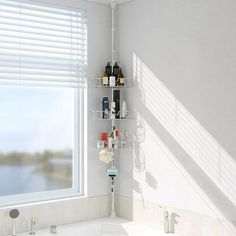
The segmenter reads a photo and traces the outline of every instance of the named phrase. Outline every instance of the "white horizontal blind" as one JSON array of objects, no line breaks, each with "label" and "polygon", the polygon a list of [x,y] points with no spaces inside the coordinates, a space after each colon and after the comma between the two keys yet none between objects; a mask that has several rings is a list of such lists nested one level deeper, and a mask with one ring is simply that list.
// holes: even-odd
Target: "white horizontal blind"
[{"label": "white horizontal blind", "polygon": [[56,86],[80,87],[86,85],[87,49],[87,24],[86,11],[82,9],[70,8],[55,5],[40,3],[36,1],[18,0],[0,0],[0,84],[8,84]]}]

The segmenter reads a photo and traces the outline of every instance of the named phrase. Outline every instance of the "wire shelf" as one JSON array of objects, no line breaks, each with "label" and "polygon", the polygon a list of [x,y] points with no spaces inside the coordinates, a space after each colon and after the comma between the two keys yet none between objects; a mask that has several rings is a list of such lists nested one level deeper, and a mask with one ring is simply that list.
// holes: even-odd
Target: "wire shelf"
[{"label": "wire shelf", "polygon": [[88,87],[91,88],[126,88],[133,87],[133,79],[129,78],[124,78],[124,84],[123,86],[119,85],[115,86],[104,86],[102,83],[102,78],[91,78],[93,79],[88,79]]},{"label": "wire shelf", "polygon": [[[119,138],[117,143],[115,145],[115,141],[112,146],[113,151],[114,150],[127,149],[133,149],[134,147],[134,141],[133,139],[123,138]],[[97,150],[101,150],[108,149],[109,151],[109,146],[108,141],[104,141],[99,139],[95,140],[94,141],[94,145],[93,145]]]},{"label": "wire shelf", "polygon": [[103,118],[104,116],[104,112],[102,111],[90,111],[90,117],[91,119],[100,120],[105,120],[103,121],[112,120],[119,120],[123,121],[126,120],[134,120],[135,118],[135,112],[133,111],[127,111],[127,115],[126,116],[122,116],[122,112],[119,112],[113,115],[116,118],[112,118],[111,113],[110,115],[110,111],[108,117],[109,118]]}]

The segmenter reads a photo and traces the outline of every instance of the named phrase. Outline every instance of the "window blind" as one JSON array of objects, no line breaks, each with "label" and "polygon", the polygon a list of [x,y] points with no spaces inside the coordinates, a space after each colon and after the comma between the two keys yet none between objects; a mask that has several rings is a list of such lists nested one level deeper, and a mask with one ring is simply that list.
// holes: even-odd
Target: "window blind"
[{"label": "window blind", "polygon": [[87,49],[87,25],[86,10],[42,3],[36,1],[18,0],[0,0],[0,84],[21,84],[34,85],[59,86],[80,87],[86,85]]}]

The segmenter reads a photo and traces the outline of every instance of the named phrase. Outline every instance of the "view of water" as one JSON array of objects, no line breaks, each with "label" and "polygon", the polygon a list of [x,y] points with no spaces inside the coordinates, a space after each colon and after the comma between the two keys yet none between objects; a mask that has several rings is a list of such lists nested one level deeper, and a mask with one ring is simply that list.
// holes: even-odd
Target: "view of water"
[{"label": "view of water", "polygon": [[0,167],[0,196],[11,195],[17,194],[28,193],[44,191],[60,189],[71,188],[71,181],[64,181],[47,177],[42,174],[36,172],[40,167],[40,165],[17,166],[13,165],[4,165]]}]

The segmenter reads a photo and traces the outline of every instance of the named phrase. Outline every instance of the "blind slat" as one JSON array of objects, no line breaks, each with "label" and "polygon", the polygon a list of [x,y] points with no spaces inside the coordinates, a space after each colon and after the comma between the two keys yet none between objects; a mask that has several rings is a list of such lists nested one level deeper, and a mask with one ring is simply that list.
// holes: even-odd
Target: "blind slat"
[{"label": "blind slat", "polygon": [[70,16],[81,17],[82,19],[86,19],[86,10],[82,9],[78,9],[66,7],[59,7],[58,5],[54,5],[45,3],[45,4],[35,1],[35,4],[32,4],[32,2],[28,2],[25,0],[1,0],[1,6],[7,6],[11,7],[17,11],[18,10],[23,10],[23,9],[32,11],[35,14],[33,15],[41,14],[39,15],[43,15],[46,13],[50,14],[52,16],[57,15],[55,16],[61,17],[66,16]]},{"label": "blind slat", "polygon": [[[36,40],[36,43],[31,41],[32,42],[26,42],[28,40],[24,39],[25,40],[25,44],[28,46],[43,47],[50,48],[54,50],[57,49],[64,49],[69,50],[71,49],[76,50],[78,49],[83,50],[87,50],[83,48],[84,46],[85,45],[81,43],[75,44],[76,43],[71,44],[67,43],[68,44],[60,44],[53,42],[42,43],[42,41],[38,42]],[[0,38],[0,44],[9,44],[14,46],[18,45],[18,43],[17,39],[2,39],[1,35]]]},{"label": "blind slat", "polygon": [[[62,26],[68,26],[68,22],[65,22],[63,19],[50,16],[44,16],[30,13],[24,12],[24,14],[21,10],[21,20],[25,19],[23,20],[25,21],[28,17],[31,22],[33,22],[43,24],[48,24]],[[0,11],[1,18],[3,19],[7,18],[8,19],[17,20],[20,18],[15,18],[15,16],[17,13],[18,12],[8,10],[8,9],[1,8]],[[69,22],[71,25],[80,24],[86,24],[87,22],[87,18],[74,20],[75,17],[67,16],[68,20],[70,20],[70,22]],[[71,17],[71,19],[68,18]],[[50,22],[47,21],[50,20]]]},{"label": "blind slat", "polygon": [[[33,40],[39,42],[39,43],[44,42],[59,43],[66,44],[77,45],[78,42],[81,42],[82,45],[85,45],[86,38],[85,36],[81,38],[80,36],[79,36],[75,38],[65,38],[65,39],[61,37],[60,38],[53,36],[46,35],[46,36],[43,35],[38,33],[30,34],[24,33],[22,30],[21,33],[21,40]],[[0,27],[0,31],[2,34],[0,37],[4,37],[9,39],[10,40],[17,40],[17,39],[19,32],[13,31],[6,29],[4,29]],[[37,36],[40,35],[40,38]]]},{"label": "blind slat", "polygon": [[[11,21],[5,22],[7,23],[1,22],[1,16],[0,19],[0,26],[7,27],[7,28],[11,27],[14,31],[21,31],[23,28],[23,31],[27,31],[31,30],[34,32],[35,30],[39,31],[40,30],[44,32],[44,34],[48,31],[54,32],[53,35],[65,35],[66,33],[71,34],[79,34],[79,30],[83,30],[83,27],[79,26],[67,27],[70,29],[66,30],[64,26],[60,28],[59,26],[57,30],[54,26],[55,25],[51,25],[51,27],[43,27],[43,25],[39,26],[40,25],[33,25],[32,22],[30,22],[25,24],[21,23],[23,24],[12,23]],[[21,19],[20,21],[22,22]]]},{"label": "blind slat", "polygon": [[[65,48],[57,48],[51,47],[49,46],[43,50],[44,49],[39,49],[39,47],[38,45],[36,46],[28,44],[26,45],[21,45],[19,49],[19,46],[15,44],[13,44],[9,46],[10,43],[5,44],[0,42],[0,49],[1,47],[3,51],[2,52],[9,50],[14,51],[14,52],[21,51],[21,54],[23,54],[25,50],[25,52],[30,52],[35,53],[34,46],[37,50],[37,53],[41,53],[40,54],[44,53],[54,55],[52,54],[68,55],[73,56],[77,56],[79,52],[83,52],[87,49],[79,48],[72,48],[71,46],[71,49]],[[41,48],[44,48],[46,46],[41,46]],[[1,49],[0,52],[1,54]],[[18,54],[17,52],[16,54]],[[48,51],[47,49],[48,48]],[[49,50],[50,49],[52,50]],[[55,50],[56,49],[58,50]]]},{"label": "blind slat", "polygon": [[0,84],[27,84],[49,86],[66,86],[77,87],[85,84],[87,57],[87,24],[86,13],[84,10],[62,7],[34,2],[34,3],[23,0],[0,0]]},{"label": "blind slat", "polygon": [[[34,60],[36,61],[22,61],[20,62],[21,66],[22,67],[26,69],[38,69],[43,70],[62,71],[75,70],[84,69],[86,66],[79,63],[74,64],[70,64],[70,62],[66,63],[52,63],[49,61],[39,61]],[[19,66],[19,61],[6,61],[0,60],[1,67],[6,68],[18,68]]]},{"label": "blind slat", "polygon": [[[76,35],[69,37],[69,35],[59,35],[53,34],[49,32],[45,33],[46,32],[35,32],[28,30],[22,30],[22,29],[19,31],[15,29],[12,29],[7,26],[8,25],[4,25],[3,26],[2,28],[0,23],[0,33],[3,30],[8,31],[14,33],[15,33],[15,34],[20,32],[21,34],[25,34],[23,33],[30,35],[36,35],[37,37],[40,36],[53,37],[57,38],[58,36],[60,39],[64,39],[77,40],[77,37],[79,36]],[[85,39],[86,39],[85,35],[82,31],[79,35],[80,37],[78,38],[83,37]],[[6,27],[4,29],[4,26]]]}]

